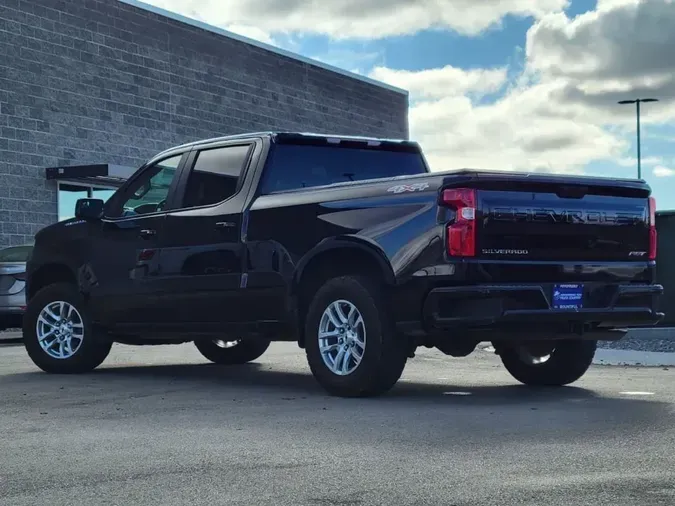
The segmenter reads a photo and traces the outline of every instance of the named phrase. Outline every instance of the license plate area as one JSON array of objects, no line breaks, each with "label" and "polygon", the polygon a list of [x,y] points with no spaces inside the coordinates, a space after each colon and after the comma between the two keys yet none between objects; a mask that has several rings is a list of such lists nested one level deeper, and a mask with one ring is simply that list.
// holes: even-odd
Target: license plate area
[{"label": "license plate area", "polygon": [[571,311],[578,310],[583,308],[584,288],[583,284],[557,284],[553,286],[552,299],[552,304],[554,309]]}]

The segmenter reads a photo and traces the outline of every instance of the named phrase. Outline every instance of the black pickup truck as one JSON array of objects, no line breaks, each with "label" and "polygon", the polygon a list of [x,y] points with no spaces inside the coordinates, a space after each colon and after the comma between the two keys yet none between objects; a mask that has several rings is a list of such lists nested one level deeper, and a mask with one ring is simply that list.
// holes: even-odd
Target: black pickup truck
[{"label": "black pickup truck", "polygon": [[529,385],[564,385],[578,380],[590,366],[599,340],[621,339],[627,326],[654,325],[664,316],[654,309],[663,288],[654,281],[656,251],[655,204],[644,181],[469,170],[430,173],[419,145],[415,142],[289,133],[259,133],[200,141],[164,151],[139,169],[107,202],[86,198],[77,202],[75,218],[40,230],[27,269],[27,309],[24,321],[25,346],[34,363],[47,372],[74,373],[92,370],[105,360],[113,342],[140,345],[193,342],[206,359],[219,364],[242,364],[259,358],[273,341],[296,341],[304,349],[314,377],[330,393],[343,396],[378,395],[393,387],[418,346],[434,347],[451,356],[467,356],[482,342],[491,342],[510,374]]}]

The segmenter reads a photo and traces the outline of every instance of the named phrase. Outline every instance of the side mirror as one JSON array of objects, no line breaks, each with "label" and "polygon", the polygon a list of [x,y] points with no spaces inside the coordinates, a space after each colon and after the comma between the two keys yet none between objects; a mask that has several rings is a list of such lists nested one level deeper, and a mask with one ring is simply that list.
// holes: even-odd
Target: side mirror
[{"label": "side mirror", "polygon": [[75,210],[75,217],[79,219],[92,220],[99,219],[102,217],[104,208],[104,200],[91,198],[77,199]]}]

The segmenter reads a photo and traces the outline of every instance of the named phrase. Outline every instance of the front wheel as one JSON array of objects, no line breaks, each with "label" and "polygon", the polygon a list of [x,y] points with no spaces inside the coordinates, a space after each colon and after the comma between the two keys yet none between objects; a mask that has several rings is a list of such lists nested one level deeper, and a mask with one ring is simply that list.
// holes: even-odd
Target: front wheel
[{"label": "front wheel", "polygon": [[225,340],[203,340],[195,341],[195,345],[198,350],[205,358],[214,363],[224,365],[233,365],[244,364],[255,360],[264,354],[270,345],[270,341],[261,339],[248,339],[244,340],[227,341]]},{"label": "front wheel", "polygon": [[88,314],[88,308],[82,296],[74,285],[59,283],[42,288],[29,303],[23,320],[23,337],[26,350],[32,361],[45,372],[66,374],[88,372],[99,366],[109,354],[113,343],[109,340],[101,339],[96,335]]},{"label": "front wheel", "polygon": [[591,366],[597,346],[597,341],[591,340],[565,340],[548,343],[525,343],[501,348],[499,353],[502,361],[508,372],[517,380],[523,384],[537,386],[563,386],[574,382],[581,378]]},{"label": "front wheel", "polygon": [[311,371],[321,386],[331,394],[344,397],[360,397],[380,395],[393,387],[400,377],[407,361],[405,341],[393,331],[390,312],[382,289],[373,281],[365,277],[345,276],[328,280],[315,294],[306,314],[305,331],[305,345],[307,358]]}]

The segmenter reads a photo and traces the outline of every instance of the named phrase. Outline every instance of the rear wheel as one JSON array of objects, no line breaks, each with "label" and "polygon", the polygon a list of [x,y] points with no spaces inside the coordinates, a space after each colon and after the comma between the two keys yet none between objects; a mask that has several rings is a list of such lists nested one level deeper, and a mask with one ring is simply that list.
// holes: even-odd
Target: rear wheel
[{"label": "rear wheel", "polygon": [[112,346],[111,341],[98,338],[95,334],[88,312],[88,308],[82,296],[74,285],[59,283],[42,288],[29,303],[23,320],[23,336],[26,349],[31,359],[38,367],[47,372],[67,374],[91,371],[100,365],[108,355]]},{"label": "rear wheel", "polygon": [[575,382],[584,375],[592,363],[597,346],[597,341],[591,340],[565,340],[548,343],[522,343],[517,345],[500,348],[500,357],[508,372],[517,380],[526,385],[543,386],[562,386]]},{"label": "rear wheel", "polygon": [[214,363],[224,365],[231,365],[244,364],[255,360],[264,354],[270,345],[270,340],[253,339],[228,341],[229,340],[200,340],[195,342],[195,346],[204,357]]},{"label": "rear wheel", "polygon": [[332,395],[351,397],[377,396],[391,389],[402,375],[407,359],[405,341],[397,337],[393,330],[387,305],[381,288],[366,277],[344,276],[329,280],[316,292],[306,314],[305,331],[305,348],[310,369],[321,386]]}]

